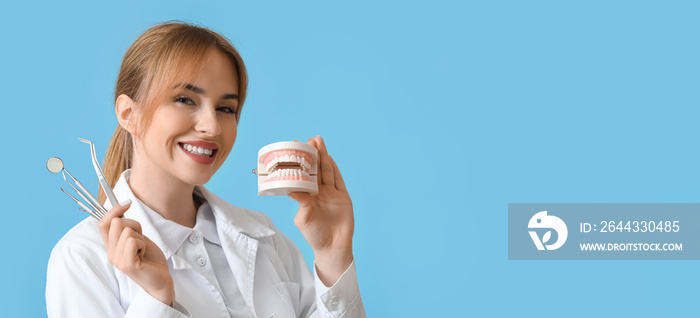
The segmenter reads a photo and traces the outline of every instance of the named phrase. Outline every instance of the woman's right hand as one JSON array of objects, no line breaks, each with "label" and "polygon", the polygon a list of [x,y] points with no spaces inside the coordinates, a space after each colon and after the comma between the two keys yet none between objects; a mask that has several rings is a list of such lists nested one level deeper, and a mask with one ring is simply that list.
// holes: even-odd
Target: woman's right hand
[{"label": "woman's right hand", "polygon": [[130,208],[131,200],[113,207],[98,224],[100,232],[107,249],[109,262],[133,280],[153,297],[168,305],[172,305],[175,299],[174,284],[170,274],[167,261],[163,253],[158,246],[142,233],[141,225],[137,221],[120,217]]}]

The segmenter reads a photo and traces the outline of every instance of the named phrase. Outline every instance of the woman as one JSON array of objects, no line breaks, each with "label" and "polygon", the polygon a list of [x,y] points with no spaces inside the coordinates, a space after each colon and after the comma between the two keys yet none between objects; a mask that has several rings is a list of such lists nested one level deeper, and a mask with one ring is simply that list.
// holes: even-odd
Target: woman
[{"label": "woman", "polygon": [[221,166],[233,147],[247,86],[247,75],[242,59],[228,40],[210,30],[182,23],[166,23],[151,28],[138,38],[126,52],[116,84],[115,103],[119,125],[112,138],[104,165],[107,178],[122,204],[109,208],[109,213],[99,222],[89,217],[69,231],[54,248],[49,263],[46,295],[49,317],[365,317],[356,278],[352,252],[352,238],[354,227],[352,204],[339,170],[319,136],[309,139],[307,143],[317,148],[319,155],[319,193],[315,196],[304,193],[289,194],[300,206],[294,221],[315,252],[315,276],[310,272],[298,248],[274,227],[269,217],[259,212],[233,206],[202,187]]}]

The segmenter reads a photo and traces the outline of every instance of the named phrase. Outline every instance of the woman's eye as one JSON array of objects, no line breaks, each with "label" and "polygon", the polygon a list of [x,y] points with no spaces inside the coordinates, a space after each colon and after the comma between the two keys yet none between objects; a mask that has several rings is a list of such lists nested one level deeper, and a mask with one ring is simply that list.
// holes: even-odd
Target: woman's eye
[{"label": "woman's eye", "polygon": [[194,105],[194,101],[191,99],[187,97],[177,97],[175,100],[175,102],[191,105]]},{"label": "woman's eye", "polygon": [[217,111],[221,111],[227,113],[234,114],[236,113],[236,109],[228,106],[221,106],[217,108]]}]

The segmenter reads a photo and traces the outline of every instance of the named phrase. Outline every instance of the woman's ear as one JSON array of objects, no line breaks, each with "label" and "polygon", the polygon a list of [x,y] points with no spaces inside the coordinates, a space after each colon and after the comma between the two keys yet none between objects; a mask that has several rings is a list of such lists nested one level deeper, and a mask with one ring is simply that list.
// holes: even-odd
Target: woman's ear
[{"label": "woman's ear", "polygon": [[130,97],[125,94],[122,94],[117,97],[115,109],[119,124],[123,129],[127,130],[130,134],[135,135],[136,133],[136,104]]}]

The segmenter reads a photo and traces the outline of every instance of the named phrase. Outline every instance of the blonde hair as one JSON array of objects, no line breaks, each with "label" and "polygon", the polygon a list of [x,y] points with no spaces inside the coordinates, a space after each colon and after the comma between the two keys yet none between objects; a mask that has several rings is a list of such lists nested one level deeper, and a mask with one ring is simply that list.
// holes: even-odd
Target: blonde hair
[{"label": "blonde hair", "polygon": [[[210,49],[216,48],[230,58],[238,79],[239,108],[236,115],[239,120],[245,98],[248,81],[245,66],[240,55],[228,39],[221,35],[205,28],[179,21],[170,21],[152,27],[138,37],[125,53],[117,79],[114,97],[115,103],[120,94],[125,94],[135,101],[136,110],[141,116],[137,126],[140,131],[148,126],[158,105],[166,99],[179,80],[191,78],[196,75],[203,64],[205,56]],[[112,137],[105,156],[103,166],[105,176],[110,185],[115,186],[122,172],[132,167],[133,153],[133,139],[129,132],[118,125]],[[100,189],[98,200],[103,203],[106,198],[104,192]]]}]

